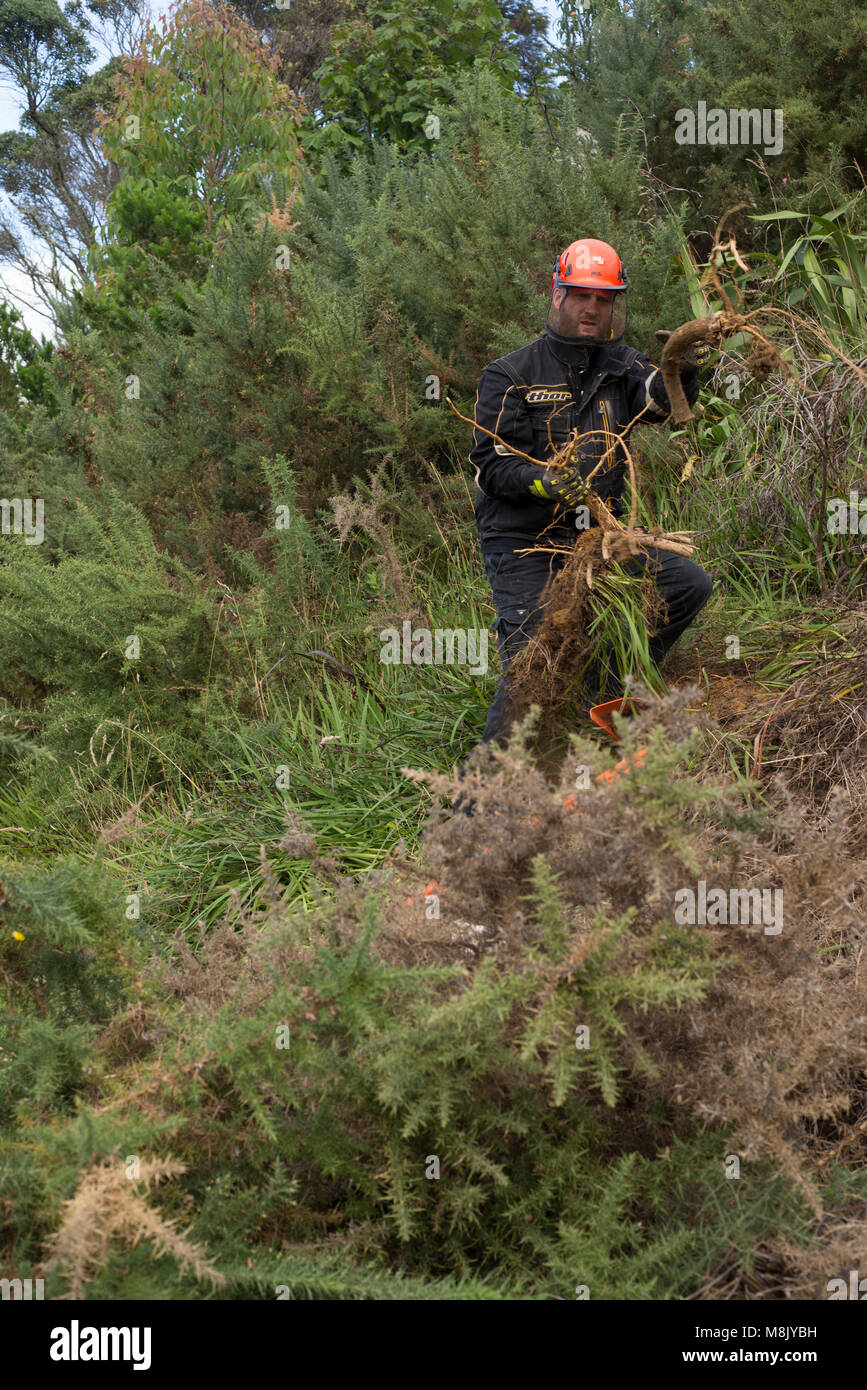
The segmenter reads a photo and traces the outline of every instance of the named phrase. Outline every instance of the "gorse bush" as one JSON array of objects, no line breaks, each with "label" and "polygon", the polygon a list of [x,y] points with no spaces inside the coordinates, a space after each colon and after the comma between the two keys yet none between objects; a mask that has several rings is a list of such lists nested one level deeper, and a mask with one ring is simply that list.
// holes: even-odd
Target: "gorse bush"
[{"label": "gorse bush", "polygon": [[[53,1208],[75,1196],[76,1160],[86,1171],[53,1248],[77,1250],[88,1298],[117,1296],[119,1273],[109,1257],[131,1239],[142,1212],[88,1199],[89,1230],[76,1215],[89,1189],[122,1173],[126,1155],[169,1151],[174,1177],[146,1235],[182,1209],[199,1269],[180,1286],[187,1290],[212,1267],[223,1280],[216,1296],[273,1297],[281,1284],[298,1296],[377,1296],[377,1279],[442,1280],[455,1297],[467,1278],[530,1297],[572,1297],[580,1284],[595,1298],[679,1298],[696,1288],[710,1262],[743,1260],[786,1225],[807,1240],[831,1177],[824,1160],[829,1124],[843,1125],[867,1057],[849,981],[855,965],[843,895],[828,916],[827,888],[850,877],[839,837],[823,845],[793,816],[787,828],[798,848],[783,866],[787,937],[771,941],[758,925],[676,927],[669,911],[673,890],[701,873],[714,885],[781,872],[761,818],[745,816],[736,791],[697,782],[687,769],[694,739],[681,696],[653,707],[637,732],[649,751],[640,775],[575,793],[571,767],[550,787],[528,761],[520,731],[510,750],[476,774],[481,814],[469,823],[432,815],[419,864],[385,871],[367,888],[347,885],[308,914],[286,913],[272,876],[261,912],[228,919],[191,949],[182,938],[150,960],[139,999],[93,1038],[91,1075],[79,1079],[80,1114],[64,1127],[36,1122],[32,1131]],[[725,1182],[724,1163],[733,1151],[750,1170],[750,1183]],[[155,1266],[134,1276],[148,1297],[169,1277]],[[829,933],[845,946],[835,969],[819,953]],[[50,1287],[60,1293],[71,1269],[53,1258]],[[498,843],[512,847],[496,874],[485,863]],[[595,747],[577,742],[575,758],[599,762]],[[435,794],[455,784],[431,773]],[[794,999],[809,999],[809,1029]],[[810,923],[822,903],[822,934]],[[433,891],[440,916],[425,910]]]},{"label": "gorse bush", "polygon": [[[135,508],[115,497],[89,509],[79,502],[75,526],[67,539],[68,551],[56,564],[42,549],[17,538],[4,550],[0,571],[3,594],[0,680],[6,729],[24,719],[39,733],[39,748],[54,760],[50,778],[85,787],[116,758],[115,775],[133,793],[140,773],[150,778],[162,756],[174,761],[194,735],[198,697],[206,675],[209,649],[208,609],[198,596],[194,582],[177,561],[157,551],[147,522]],[[135,736],[151,743],[158,729],[162,745],[131,764],[127,743]]]},{"label": "gorse bush", "polygon": [[[689,201],[691,235],[705,247],[723,213],[736,209],[734,228],[740,244],[764,245],[764,231],[749,219],[752,208],[790,206],[817,213],[863,191],[863,116],[857,100],[864,4],[833,0],[825,10],[806,19],[793,0],[782,0],[772,11],[755,0],[721,0],[700,9],[682,0],[638,0],[632,5],[560,6],[560,47],[552,56],[564,80],[557,93],[577,101],[583,124],[607,152],[625,126],[638,132],[646,145],[649,180],[658,203],[672,190]],[[727,113],[723,138],[716,143],[684,138],[683,112],[697,116],[699,105]],[[745,133],[728,131],[729,113],[753,113]]]}]

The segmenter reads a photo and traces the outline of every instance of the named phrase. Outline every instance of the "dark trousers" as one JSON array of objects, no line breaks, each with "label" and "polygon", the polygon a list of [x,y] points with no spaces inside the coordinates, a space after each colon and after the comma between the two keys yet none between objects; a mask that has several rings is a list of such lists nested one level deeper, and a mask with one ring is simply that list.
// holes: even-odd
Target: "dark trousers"
[{"label": "dark trousers", "polygon": [[[541,622],[540,596],[550,576],[561,569],[566,557],[539,553],[521,556],[513,552],[490,554],[483,551],[483,559],[497,610],[496,629],[502,674],[489,710],[481,742],[504,741],[512,722],[507,705],[506,671],[514,657],[527,643]],[[713,584],[708,574],[690,559],[648,546],[648,553],[630,559],[623,568],[637,575],[647,566],[662,599],[657,624],[650,642],[650,654],[657,665],[709,599]],[[621,676],[614,668],[609,656],[596,659],[587,672],[585,688],[599,702],[622,694]]]}]

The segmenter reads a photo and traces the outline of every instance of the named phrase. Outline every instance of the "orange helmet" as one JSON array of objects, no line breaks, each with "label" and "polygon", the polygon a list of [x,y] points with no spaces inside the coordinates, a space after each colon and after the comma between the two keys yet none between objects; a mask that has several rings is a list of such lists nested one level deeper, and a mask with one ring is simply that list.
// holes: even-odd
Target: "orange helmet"
[{"label": "orange helmet", "polygon": [[620,342],[625,334],[627,313],[627,275],[621,259],[612,246],[595,239],[582,239],[571,243],[560,255],[554,265],[547,322],[549,331],[555,332],[553,298],[556,289],[594,289],[616,292],[609,324],[604,337],[588,336],[576,337],[568,340],[588,346],[597,345],[604,342]]},{"label": "orange helmet", "polygon": [[609,244],[593,239],[581,239],[570,244],[561,254],[555,263],[551,288],[597,288],[624,292],[627,288],[627,278],[625,269],[616,251]]}]

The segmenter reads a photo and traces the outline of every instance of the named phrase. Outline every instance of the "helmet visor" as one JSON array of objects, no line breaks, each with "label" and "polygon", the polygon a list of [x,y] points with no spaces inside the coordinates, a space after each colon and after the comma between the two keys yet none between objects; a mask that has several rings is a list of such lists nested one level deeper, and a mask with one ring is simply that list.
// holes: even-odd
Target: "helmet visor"
[{"label": "helmet visor", "polygon": [[616,294],[613,308],[611,328],[609,341],[620,342],[626,332],[627,310],[627,292],[623,291]]},{"label": "helmet visor", "polygon": [[627,290],[612,291],[610,300],[593,302],[581,295],[579,288],[569,287],[559,307],[555,307],[556,287],[552,292],[546,325],[563,338],[580,345],[592,346],[610,342],[620,342],[625,334],[627,317]]}]

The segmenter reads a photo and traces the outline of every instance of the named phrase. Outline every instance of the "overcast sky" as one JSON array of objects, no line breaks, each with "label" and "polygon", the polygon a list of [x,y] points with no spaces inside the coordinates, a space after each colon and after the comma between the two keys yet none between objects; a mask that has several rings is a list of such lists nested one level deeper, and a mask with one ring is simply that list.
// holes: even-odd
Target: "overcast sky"
[{"label": "overcast sky", "polygon": [[[26,275],[16,271],[6,262],[0,262],[0,297],[4,297],[20,311],[26,325],[37,338],[43,336],[54,339],[56,335],[51,317],[34,296],[30,282]],[[0,132],[17,131],[23,102],[14,86],[5,75],[0,74]],[[171,8],[171,0],[147,0],[152,24]],[[556,0],[535,0],[536,7],[549,14],[552,19],[557,15]],[[89,71],[96,71],[108,60],[110,53],[103,51],[91,66]],[[5,194],[0,190],[0,205],[9,210],[9,202]],[[9,219],[14,226],[18,226],[17,216],[12,209]]]}]

